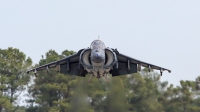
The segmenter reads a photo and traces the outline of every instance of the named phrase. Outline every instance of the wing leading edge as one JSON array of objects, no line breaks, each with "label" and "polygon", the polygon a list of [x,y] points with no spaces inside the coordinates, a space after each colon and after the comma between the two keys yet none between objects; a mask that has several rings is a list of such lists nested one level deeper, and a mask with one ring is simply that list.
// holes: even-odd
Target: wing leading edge
[{"label": "wing leading edge", "polygon": [[27,72],[27,73],[32,72],[34,72],[36,76],[37,71],[46,70],[48,72],[50,68],[54,68],[57,67],[57,71],[61,73],[66,74],[73,75],[82,76],[84,77],[86,73],[86,72],[83,68],[81,64],[80,66],[79,60],[80,54],[83,49],[79,50],[79,52],[73,55],[67,57],[60,60],[49,63],[38,67],[32,69],[28,71]]},{"label": "wing leading edge", "polygon": [[114,68],[111,72],[113,76],[123,75],[133,73],[138,73],[136,72],[141,70],[141,66],[145,67],[149,68],[148,69],[150,73],[151,69],[161,70],[160,71],[162,77],[162,72],[165,71],[169,71],[167,72],[171,73],[171,70],[158,66],[148,63],[135,59],[120,53],[115,49],[115,51],[113,48],[113,50],[116,54],[118,62],[118,66],[117,70],[115,66]]}]

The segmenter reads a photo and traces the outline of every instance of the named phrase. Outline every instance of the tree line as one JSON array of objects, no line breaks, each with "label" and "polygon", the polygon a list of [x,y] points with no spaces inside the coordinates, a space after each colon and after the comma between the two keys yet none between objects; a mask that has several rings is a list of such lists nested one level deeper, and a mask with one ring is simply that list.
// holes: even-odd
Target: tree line
[{"label": "tree line", "polygon": [[[156,72],[150,72],[145,68],[140,72],[138,73],[115,77],[109,76],[109,83],[103,78],[99,79],[95,78],[88,82],[89,77],[79,77],[61,74],[57,72],[57,70],[53,68],[48,73],[45,71],[38,72],[37,78],[32,74],[26,74],[26,71],[31,68],[64,58],[75,53],[74,51],[64,50],[60,55],[54,50],[50,50],[46,52],[45,57],[42,57],[36,65],[33,65],[31,57],[26,57],[26,55],[18,49],[10,47],[6,49],[0,49],[0,112],[200,112],[200,76],[193,80],[180,80],[180,86],[175,86],[166,81],[160,82],[160,75]],[[18,101],[21,92],[25,90],[29,93],[25,95],[29,97],[26,101],[26,105],[21,107]]]}]

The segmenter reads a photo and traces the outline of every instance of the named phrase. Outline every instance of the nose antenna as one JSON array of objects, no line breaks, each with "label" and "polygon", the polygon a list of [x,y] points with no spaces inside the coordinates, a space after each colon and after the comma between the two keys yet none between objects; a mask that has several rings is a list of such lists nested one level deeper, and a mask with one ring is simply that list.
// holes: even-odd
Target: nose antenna
[{"label": "nose antenna", "polygon": [[100,36],[98,34],[98,40],[100,40]]}]

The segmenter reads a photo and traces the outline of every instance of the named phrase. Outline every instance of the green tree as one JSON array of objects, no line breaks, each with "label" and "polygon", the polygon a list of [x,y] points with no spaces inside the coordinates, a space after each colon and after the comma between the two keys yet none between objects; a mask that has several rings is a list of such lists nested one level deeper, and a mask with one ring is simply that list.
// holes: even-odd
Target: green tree
[{"label": "green tree", "polygon": [[159,100],[162,104],[165,111],[166,112],[181,112],[181,107],[180,109],[181,105],[179,96],[180,92],[180,87],[174,87],[173,83],[172,85],[171,83],[169,87],[166,88],[168,89],[164,91],[163,96],[159,98]]},{"label": "green tree", "polygon": [[180,86],[174,87],[173,84],[170,85],[164,93],[162,98],[160,98],[160,100],[162,103],[165,111],[168,112],[172,112],[170,111],[177,112],[199,112],[200,110],[200,108],[198,106],[198,98],[195,94],[195,85],[194,81],[190,81],[186,80],[186,81],[181,80],[180,82]]},{"label": "green tree", "polygon": [[[149,73],[145,68],[142,72],[133,74],[128,77],[127,82],[127,87],[129,90],[127,94],[128,96],[130,106],[129,109],[132,112],[163,112],[163,109],[162,104],[160,104],[159,100],[158,100],[161,95],[161,92],[164,87],[162,87],[167,85],[160,86],[161,82],[159,81],[160,77],[159,75],[153,72]],[[160,91],[159,89],[160,87]]]},{"label": "green tree", "polygon": [[10,110],[12,108],[12,104],[11,104],[8,96],[7,96],[3,93],[6,89],[6,85],[8,81],[8,78],[5,76],[1,74],[0,75],[0,112],[3,110],[1,109]]},{"label": "green tree", "polygon": [[[110,84],[106,82],[103,78],[99,79],[98,80],[95,76],[90,82],[86,82],[87,85],[88,83],[88,87],[87,91],[88,90],[87,94],[90,100],[90,104],[92,108],[94,111],[95,112],[100,112],[105,111],[105,110],[107,107],[106,97],[108,90],[108,84]],[[90,76],[90,75],[87,76],[85,80],[89,81],[88,80]]]},{"label": "green tree", "polygon": [[18,107],[15,112],[25,112],[26,111],[26,107],[22,106],[18,106]]},{"label": "green tree", "polygon": [[88,80],[87,82],[86,78],[81,77],[77,77],[77,83],[73,92],[73,94],[71,98],[70,99],[70,103],[71,107],[70,112],[91,112],[92,110],[90,106],[90,101],[88,95],[88,89],[89,91],[88,84]]},{"label": "green tree", "polygon": [[[38,76],[39,77],[35,78],[35,84],[34,84],[30,87],[29,92],[35,100],[34,102],[39,105],[37,109],[37,111],[44,111],[42,112],[53,111],[65,112],[69,111],[70,106],[69,105],[69,99],[72,94],[72,91],[76,83],[76,78],[71,76],[62,74],[57,72],[56,69],[57,68],[51,68],[48,73],[46,71],[42,71],[38,72]],[[41,59],[38,66],[46,64],[60,59],[69,54],[66,53],[67,49],[62,55],[60,55],[56,52],[53,50],[49,50],[46,54],[46,59]],[[29,109],[29,111],[31,107],[32,108],[31,106]]]},{"label": "green tree", "polygon": [[12,104],[10,102],[9,98],[6,96],[2,95],[2,93],[0,93],[0,112],[4,109],[8,111],[10,111],[12,108]]},{"label": "green tree", "polygon": [[124,87],[125,87],[123,82],[121,78],[122,77],[112,77],[112,80],[110,85],[108,89],[109,90],[108,93],[106,100],[107,100],[107,105],[106,112],[127,112],[128,110],[128,103]]},{"label": "green tree", "polygon": [[[5,50],[0,49],[0,75],[1,79],[0,90],[0,95],[5,101],[7,106],[8,104],[10,108],[10,105],[6,99],[9,98],[9,102],[12,104],[13,103],[17,103],[14,101],[16,101],[19,94],[16,92],[21,92],[25,89],[25,85],[28,84],[29,80],[30,80],[30,76],[25,73],[28,67],[30,67],[32,63],[32,61],[29,57],[27,58],[26,59],[26,55],[18,49],[10,47],[7,49],[3,49]],[[2,104],[4,103],[0,103],[0,105]],[[6,105],[5,109],[7,107]]]},{"label": "green tree", "polygon": [[75,52],[71,50],[69,51],[70,50],[65,50],[62,52],[62,56],[66,57],[72,55],[76,53],[77,52]]}]

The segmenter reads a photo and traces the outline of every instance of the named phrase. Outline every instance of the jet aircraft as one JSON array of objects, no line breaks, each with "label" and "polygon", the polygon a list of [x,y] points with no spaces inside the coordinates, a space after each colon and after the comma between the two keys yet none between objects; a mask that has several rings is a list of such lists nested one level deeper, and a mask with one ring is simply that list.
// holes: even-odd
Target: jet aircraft
[{"label": "jet aircraft", "polygon": [[57,67],[57,71],[64,74],[73,75],[84,77],[88,74],[91,75],[89,81],[94,76],[98,78],[105,77],[106,80],[108,80],[107,76],[108,74],[112,74],[112,76],[116,76],[129,74],[136,73],[141,70],[141,66],[146,67],[147,67],[149,72],[153,69],[160,70],[161,77],[162,76],[163,71],[167,71],[171,74],[171,70],[161,67],[132,58],[121,53],[116,49],[105,47],[105,45],[102,40],[96,39],[98,40],[94,40],[91,44],[89,49],[89,47],[84,49],[79,50],[77,53],[57,61],[46,64],[32,69],[28,71],[27,72],[27,73],[32,72],[36,75],[37,71],[45,70],[48,72],[50,68]]}]

